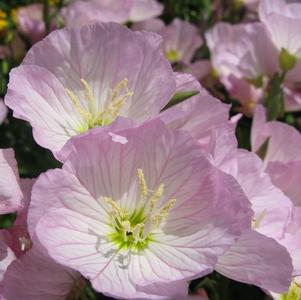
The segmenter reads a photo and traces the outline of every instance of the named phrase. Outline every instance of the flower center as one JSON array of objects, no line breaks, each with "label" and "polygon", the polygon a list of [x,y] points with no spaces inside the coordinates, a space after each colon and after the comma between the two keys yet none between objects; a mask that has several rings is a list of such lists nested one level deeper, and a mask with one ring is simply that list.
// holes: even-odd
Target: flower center
[{"label": "flower center", "polygon": [[291,284],[291,285],[287,294],[283,294],[280,299],[283,300],[301,300],[301,284],[295,281],[294,280]]},{"label": "flower center", "polygon": [[180,60],[180,55],[178,51],[176,50],[170,49],[172,50],[167,51],[166,54],[166,58],[172,63],[176,62]]},{"label": "flower center", "polygon": [[130,91],[128,87],[128,80],[129,79],[125,78],[116,85],[114,89],[109,89],[109,96],[104,106],[103,110],[97,109],[97,102],[94,96],[92,89],[86,80],[81,79],[81,83],[84,89],[86,102],[84,106],[74,92],[66,88],[65,90],[72,102],[76,110],[80,115],[85,122],[77,129],[78,134],[84,132],[96,126],[101,126],[108,125],[114,121],[120,113],[120,111],[125,103],[128,97],[132,96],[133,92]]},{"label": "flower center", "polygon": [[170,209],[174,206],[176,199],[170,199],[161,208],[157,208],[158,202],[164,195],[164,183],[160,184],[156,191],[152,191],[148,189],[142,169],[137,169],[137,175],[140,189],[141,207],[131,212],[122,209],[112,198],[104,197],[104,201],[109,205],[111,209],[110,214],[112,231],[109,235],[109,239],[115,243],[119,249],[132,250],[136,252],[139,252],[145,249],[151,241],[154,241],[153,231],[159,228],[163,221],[168,217]]}]

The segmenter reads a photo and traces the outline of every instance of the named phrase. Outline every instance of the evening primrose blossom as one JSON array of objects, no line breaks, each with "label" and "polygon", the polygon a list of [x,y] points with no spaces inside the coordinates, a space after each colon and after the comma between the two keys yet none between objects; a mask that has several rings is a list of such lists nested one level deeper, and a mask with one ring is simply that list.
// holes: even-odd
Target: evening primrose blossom
[{"label": "evening primrose blossom", "polygon": [[175,92],[176,84],[172,69],[170,65],[161,52],[161,38],[154,33],[140,32],[133,32],[119,24],[111,23],[102,23],[76,28],[67,28],[53,32],[42,41],[33,46],[20,66],[11,71],[5,102],[14,112],[14,116],[29,121],[33,128],[33,132],[36,142],[51,150],[56,154],[70,138],[96,126],[110,125],[118,116],[129,117],[140,122],[156,116],[172,97]]},{"label": "evening primrose blossom", "polygon": [[46,193],[51,204],[38,221],[36,232],[38,237],[52,258],[62,264],[78,271],[91,282],[94,289],[107,295],[124,298],[173,299],[182,295],[183,300],[187,294],[187,280],[205,275],[212,271],[218,255],[224,252],[251,221],[251,212],[245,199],[238,186],[225,174],[214,168],[201,153],[198,142],[188,134],[167,129],[161,120],[155,119],[137,127],[114,132],[128,141],[120,144],[110,133],[110,128],[95,128],[84,134],[70,140],[68,144],[71,150],[62,170],[51,170],[40,176],[33,190],[33,209]]}]

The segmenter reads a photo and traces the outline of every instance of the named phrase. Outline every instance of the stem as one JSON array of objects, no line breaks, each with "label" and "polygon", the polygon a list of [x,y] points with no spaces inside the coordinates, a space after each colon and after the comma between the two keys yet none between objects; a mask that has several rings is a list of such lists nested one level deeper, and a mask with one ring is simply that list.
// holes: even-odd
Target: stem
[{"label": "stem", "polygon": [[50,19],[49,4],[48,0],[43,0],[43,17],[45,25],[45,35],[48,35],[50,32],[50,21],[51,21]]}]

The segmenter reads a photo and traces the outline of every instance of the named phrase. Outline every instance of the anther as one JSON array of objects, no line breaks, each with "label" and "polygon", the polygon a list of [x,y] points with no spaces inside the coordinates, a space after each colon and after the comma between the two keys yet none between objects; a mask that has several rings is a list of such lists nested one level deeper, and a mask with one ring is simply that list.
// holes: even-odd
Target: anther
[{"label": "anther", "polygon": [[140,187],[140,191],[143,198],[145,198],[147,196],[148,192],[148,190],[144,174],[142,169],[139,169],[137,170],[139,182]]},{"label": "anther", "polygon": [[150,199],[150,208],[152,212],[156,206],[156,205],[158,201],[162,196],[164,192],[164,185],[162,182],[158,188],[152,195]]},{"label": "anther", "polygon": [[91,114],[95,113],[96,108],[95,107],[95,100],[93,92],[90,86],[87,82],[86,80],[82,79],[80,80],[85,90],[85,92],[88,104],[89,110]]}]

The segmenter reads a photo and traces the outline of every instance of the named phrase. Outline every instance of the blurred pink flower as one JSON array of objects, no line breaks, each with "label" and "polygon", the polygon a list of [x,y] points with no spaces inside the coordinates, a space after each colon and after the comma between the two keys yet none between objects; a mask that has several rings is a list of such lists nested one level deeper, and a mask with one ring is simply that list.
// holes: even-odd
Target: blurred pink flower
[{"label": "blurred pink flower", "polygon": [[166,56],[168,60],[172,63],[179,63],[190,64],[193,57],[196,51],[203,43],[203,42],[197,27],[190,23],[186,21],[176,18],[167,26],[160,20],[156,19],[145,21],[134,25],[134,29],[139,30],[144,30],[156,32],[163,37],[163,49]]},{"label": "blurred pink flower", "polygon": [[39,178],[33,190],[34,197],[41,201],[46,193],[55,207],[50,208],[40,219],[37,226],[37,235],[52,257],[59,262],[81,272],[85,277],[89,279],[96,290],[115,297],[130,298],[164,299],[175,296],[184,299],[187,292],[186,280],[202,276],[212,271],[217,259],[235,240],[251,221],[251,212],[244,196],[231,177],[215,169],[200,151],[199,144],[186,133],[167,129],[160,120],[152,120],[138,127],[115,132],[113,133],[126,139],[127,143],[121,143],[112,137],[110,128],[96,128],[69,141],[72,150],[62,170],[51,170]]},{"label": "blurred pink flower", "polygon": [[233,25],[226,23],[219,23],[206,33],[206,39],[212,55],[212,64],[221,77],[232,75],[253,82],[259,79],[259,77],[267,75],[273,75],[278,69],[278,52],[269,37],[264,25],[256,22],[253,23]]},{"label": "blurred pink flower", "polygon": [[41,145],[50,149],[56,154],[71,137],[97,126],[108,125],[119,116],[130,117],[138,121],[143,121],[157,115],[160,111],[169,101],[175,92],[175,79],[170,65],[161,52],[161,36],[148,32],[133,32],[120,25],[112,23],[103,23],[77,28],[63,29],[52,33],[42,41],[33,46],[27,55],[22,65],[11,71],[5,102],[14,112],[14,116],[28,121],[32,124],[35,140]]},{"label": "blurred pink flower", "polygon": [[271,76],[278,71],[278,52],[269,37],[264,25],[259,23],[255,23],[232,25],[225,23],[220,23],[206,33],[207,42],[211,52],[211,59],[213,67],[219,76],[222,82],[233,97],[239,101],[243,107],[242,111],[246,113],[252,113],[256,104],[262,100],[263,91],[266,81],[265,77]]},{"label": "blurred pink flower", "polygon": [[158,16],[162,14],[163,9],[163,5],[156,0],[132,0],[132,6],[130,12],[129,21],[136,22],[137,22],[153,18]]},{"label": "blurred pink flower", "polygon": [[23,204],[22,203],[22,199],[23,195],[19,185],[19,176],[18,172],[17,163],[15,159],[14,150],[12,149],[0,149],[0,175],[1,173],[0,180],[0,214],[5,214],[14,212],[22,208]]},{"label": "blurred pink flower", "polygon": [[[45,23],[43,17],[43,4],[31,4],[31,5],[20,7],[17,11],[17,20],[18,30],[29,38],[33,44],[41,40],[46,34],[45,29]],[[54,30],[55,28],[55,23],[51,21],[51,29]]]},{"label": "blurred pink flower", "polygon": [[66,26],[74,26],[91,24],[97,22],[109,22],[126,23],[127,21],[136,22],[146,20],[157,16],[161,14],[163,10],[163,5],[154,0],[93,0],[85,1],[79,0],[73,2],[62,10],[62,16],[65,22]]},{"label": "blurred pink flower", "polygon": [[301,24],[301,3],[299,2],[289,3],[283,0],[263,0],[260,2],[259,11],[260,21],[265,24],[271,38],[278,50],[279,54],[279,61],[286,65],[288,73],[286,76],[286,81],[291,82],[296,82],[300,81],[301,69],[301,34],[300,30]]}]

